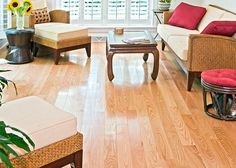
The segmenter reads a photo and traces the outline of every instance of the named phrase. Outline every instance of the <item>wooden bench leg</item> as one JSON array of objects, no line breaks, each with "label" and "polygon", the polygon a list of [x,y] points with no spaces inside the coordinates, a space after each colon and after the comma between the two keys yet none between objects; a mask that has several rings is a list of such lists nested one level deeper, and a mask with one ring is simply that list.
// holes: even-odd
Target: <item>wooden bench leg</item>
[{"label": "wooden bench leg", "polygon": [[90,59],[91,55],[91,43],[87,44],[85,48],[86,50],[87,55]]},{"label": "wooden bench leg", "polygon": [[38,52],[39,48],[35,42],[33,45],[33,56],[36,57]]},{"label": "wooden bench leg", "polygon": [[60,51],[55,49],[53,53],[54,61],[55,64],[58,65],[60,57]]}]

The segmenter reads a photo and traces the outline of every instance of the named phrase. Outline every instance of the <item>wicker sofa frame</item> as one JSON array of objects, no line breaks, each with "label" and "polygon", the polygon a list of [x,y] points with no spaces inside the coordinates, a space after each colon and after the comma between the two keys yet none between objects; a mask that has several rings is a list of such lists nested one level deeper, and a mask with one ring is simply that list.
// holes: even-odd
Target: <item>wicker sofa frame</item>
[{"label": "wicker sofa frame", "polygon": [[[236,68],[236,39],[232,37],[220,36],[216,35],[196,34],[190,34],[189,39],[188,46],[187,61],[184,61],[179,58],[175,52],[176,60],[187,76],[187,90],[190,92],[195,78],[200,76],[201,72],[205,70],[213,69],[232,68]],[[164,24],[167,24],[169,19],[172,15],[174,11],[164,12]],[[166,45],[173,53],[173,50],[169,47],[167,42],[162,39],[162,52]],[[212,6],[225,11],[232,13],[236,15],[235,13],[229,11],[214,5],[210,5]]]},{"label": "wicker sofa frame", "polygon": [[[57,168],[62,167],[68,164],[74,164],[74,168],[82,168],[82,164],[83,144],[83,138],[82,134],[78,133],[75,135],[67,138],[58,142],[54,143],[42,148],[36,150],[22,156],[21,155],[22,160],[20,160],[16,158],[11,159],[14,168]],[[1,168],[5,168],[5,167],[2,162],[0,165]]]}]

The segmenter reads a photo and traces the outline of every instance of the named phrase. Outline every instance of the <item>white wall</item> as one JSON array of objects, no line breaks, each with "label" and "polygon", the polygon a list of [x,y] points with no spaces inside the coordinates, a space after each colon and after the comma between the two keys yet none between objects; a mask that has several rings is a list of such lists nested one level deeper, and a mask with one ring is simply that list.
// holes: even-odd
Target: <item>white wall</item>
[{"label": "white wall", "polygon": [[205,5],[211,4],[216,5],[223,8],[231,11],[236,13],[236,0],[203,0],[202,5],[207,6]]},{"label": "white wall", "polygon": [[209,4],[217,5],[218,6],[228,10],[232,11],[236,13],[236,0],[172,0],[172,8],[175,8],[179,3],[184,2],[188,3],[193,5],[206,6]]},{"label": "white wall", "polygon": [[182,2],[185,2],[193,5],[197,5],[197,6],[201,5],[203,0],[172,0],[171,4],[171,8],[174,8]]}]

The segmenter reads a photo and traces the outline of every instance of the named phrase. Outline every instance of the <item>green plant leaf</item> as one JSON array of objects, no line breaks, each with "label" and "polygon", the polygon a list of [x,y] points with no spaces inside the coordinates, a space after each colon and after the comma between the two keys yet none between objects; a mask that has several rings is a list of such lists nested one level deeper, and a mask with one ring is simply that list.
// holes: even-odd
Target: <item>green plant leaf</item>
[{"label": "green plant leaf", "polygon": [[30,152],[30,149],[28,145],[24,140],[24,139],[20,137],[17,135],[10,133],[9,135],[8,133],[10,141],[15,145],[20,148],[26,151],[26,152]]},{"label": "green plant leaf", "polygon": [[8,80],[5,78],[1,76],[0,77],[0,83],[4,84],[4,87],[8,85]]},{"label": "green plant leaf", "polygon": [[6,124],[2,121],[0,121],[0,134],[3,136],[7,136],[7,133],[5,129],[6,129]]},{"label": "green plant leaf", "polygon": [[9,128],[13,130],[22,134],[27,140],[32,147],[35,148],[35,144],[34,143],[29,136],[22,131],[14,127],[12,127],[8,125],[7,128]]},{"label": "green plant leaf", "polygon": [[5,153],[1,148],[0,151],[0,161],[1,159],[3,163],[9,168],[13,168],[13,167],[8,157],[7,153]]},{"label": "green plant leaf", "polygon": [[11,143],[11,142],[8,137],[4,136],[1,134],[0,135],[0,143],[4,143],[2,142],[7,143]]},{"label": "green plant leaf", "polygon": [[10,153],[11,153],[17,158],[19,158],[19,155],[9,146],[3,143],[0,143],[0,147],[1,145],[4,149],[5,147],[5,150],[9,152]]}]

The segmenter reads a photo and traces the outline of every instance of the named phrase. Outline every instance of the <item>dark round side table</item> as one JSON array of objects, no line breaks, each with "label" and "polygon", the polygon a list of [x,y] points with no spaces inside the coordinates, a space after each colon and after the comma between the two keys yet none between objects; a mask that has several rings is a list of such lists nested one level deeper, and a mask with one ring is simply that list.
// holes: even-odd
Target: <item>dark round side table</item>
[{"label": "dark round side table", "polygon": [[34,29],[28,28],[26,28],[22,30],[17,30],[14,28],[10,28],[5,31],[9,45],[10,52],[9,53],[6,58],[9,62],[11,64],[20,64],[32,62],[34,58],[31,51],[31,44],[34,33]]}]

